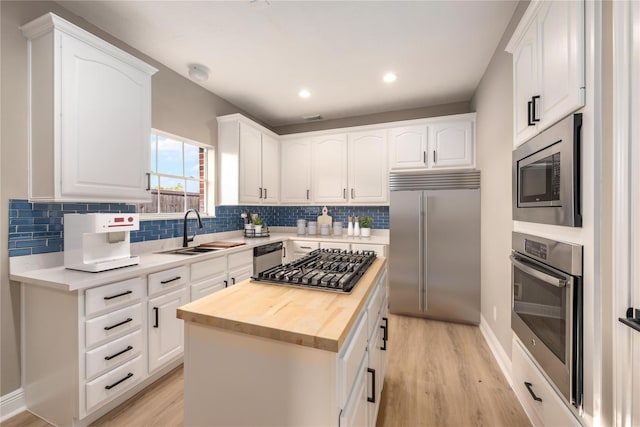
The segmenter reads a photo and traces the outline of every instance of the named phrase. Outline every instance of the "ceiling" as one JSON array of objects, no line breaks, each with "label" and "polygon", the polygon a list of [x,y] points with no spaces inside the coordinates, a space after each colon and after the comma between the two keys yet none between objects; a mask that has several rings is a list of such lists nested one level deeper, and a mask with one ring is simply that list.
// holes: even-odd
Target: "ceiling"
[{"label": "ceiling", "polygon": [[[210,68],[209,80],[198,84],[271,126],[278,126],[304,122],[303,116],[320,114],[325,120],[467,101],[471,98],[515,9],[517,1],[280,1],[57,1],[64,7],[182,75],[188,78],[188,64],[198,63]],[[385,84],[381,79],[388,70],[397,73],[397,81]],[[297,93],[304,88],[310,91],[311,97],[302,100]]]}]

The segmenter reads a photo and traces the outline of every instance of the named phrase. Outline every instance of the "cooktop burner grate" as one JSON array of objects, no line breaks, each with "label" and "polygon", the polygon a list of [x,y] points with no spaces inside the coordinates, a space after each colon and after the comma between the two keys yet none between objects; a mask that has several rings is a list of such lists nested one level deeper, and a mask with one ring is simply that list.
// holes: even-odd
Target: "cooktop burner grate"
[{"label": "cooktop burner grate", "polygon": [[339,292],[350,293],[360,278],[376,258],[376,251],[352,251],[336,249],[317,249],[302,258],[290,263],[274,267],[251,277],[253,281],[286,285]]}]

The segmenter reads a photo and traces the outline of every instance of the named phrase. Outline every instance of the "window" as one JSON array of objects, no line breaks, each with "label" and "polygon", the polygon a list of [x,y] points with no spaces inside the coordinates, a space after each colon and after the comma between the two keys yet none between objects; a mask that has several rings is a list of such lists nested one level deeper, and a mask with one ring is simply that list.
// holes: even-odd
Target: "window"
[{"label": "window", "polygon": [[151,202],[138,204],[138,212],[145,214],[160,214],[183,213],[188,209],[193,208],[204,213],[207,207],[208,184],[207,177],[208,149],[202,144],[183,138],[158,131],[152,129],[151,140],[151,171],[150,176]]}]

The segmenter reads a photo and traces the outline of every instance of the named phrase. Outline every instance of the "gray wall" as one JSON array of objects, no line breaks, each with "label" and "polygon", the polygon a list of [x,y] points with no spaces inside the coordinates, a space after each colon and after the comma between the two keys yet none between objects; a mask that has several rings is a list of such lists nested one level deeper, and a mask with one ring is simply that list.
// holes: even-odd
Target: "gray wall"
[{"label": "gray wall", "polygon": [[[471,107],[477,114],[476,140],[477,146],[477,167],[481,171],[481,312],[488,325],[495,334],[507,355],[511,356],[511,274],[509,258],[511,247],[512,215],[511,156],[513,144],[513,98],[512,55],[504,51],[505,47],[528,5],[529,1],[523,1],[518,5],[508,26],[471,101]],[[494,321],[494,306],[496,317]]]},{"label": "gray wall", "polygon": [[20,286],[8,279],[8,198],[27,198],[27,41],[18,27],[48,12],[53,12],[145,61],[159,69],[152,79],[152,127],[211,145],[215,147],[217,143],[217,127],[215,117],[238,112],[246,114],[233,105],[121,42],[80,18],[70,13],[54,2],[0,1],[1,24],[0,115],[1,127],[0,178],[0,397],[20,388]]},{"label": "gray wall", "polygon": [[458,114],[467,113],[471,112],[469,101],[435,106],[381,113],[353,117],[341,119],[337,119],[322,121],[313,121],[304,123],[280,126],[272,128],[275,132],[281,135],[322,130],[333,129],[398,121]]}]

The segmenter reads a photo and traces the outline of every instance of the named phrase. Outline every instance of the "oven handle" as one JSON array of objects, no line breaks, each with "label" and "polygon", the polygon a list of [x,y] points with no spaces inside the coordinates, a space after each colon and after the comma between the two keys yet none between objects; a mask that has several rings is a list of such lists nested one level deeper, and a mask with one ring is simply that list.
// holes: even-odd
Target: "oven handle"
[{"label": "oven handle", "polygon": [[553,276],[539,270],[538,270],[519,260],[513,255],[510,255],[511,262],[516,266],[528,274],[539,279],[544,281],[557,287],[565,287],[567,283],[567,280]]}]

